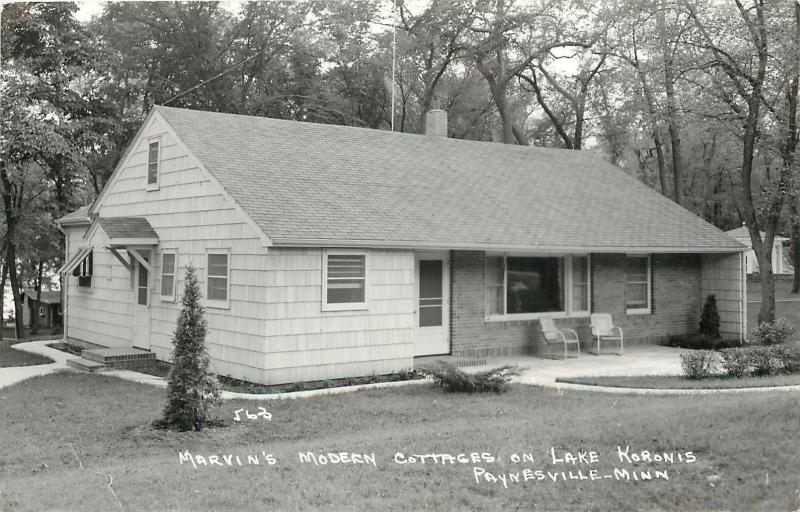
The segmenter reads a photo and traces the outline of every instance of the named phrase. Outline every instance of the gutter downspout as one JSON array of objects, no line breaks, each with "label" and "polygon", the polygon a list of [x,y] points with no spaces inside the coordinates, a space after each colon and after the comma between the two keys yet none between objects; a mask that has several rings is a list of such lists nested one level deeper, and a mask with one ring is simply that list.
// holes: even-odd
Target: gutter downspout
[{"label": "gutter downspout", "polygon": [[740,344],[743,344],[746,340],[747,305],[747,294],[746,289],[747,285],[746,272],[746,260],[743,252],[739,252],[740,268],[740,315]]}]

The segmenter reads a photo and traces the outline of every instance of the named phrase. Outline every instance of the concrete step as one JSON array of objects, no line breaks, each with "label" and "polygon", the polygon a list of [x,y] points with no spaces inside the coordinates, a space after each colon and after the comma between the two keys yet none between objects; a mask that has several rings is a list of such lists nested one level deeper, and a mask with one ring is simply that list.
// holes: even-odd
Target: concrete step
[{"label": "concrete step", "polygon": [[93,372],[104,368],[104,364],[89,360],[87,359],[82,358],[78,359],[69,359],[66,361],[66,365],[81,371]]},{"label": "concrete step", "polygon": [[123,348],[101,348],[85,349],[81,352],[83,358],[102,364],[108,368],[133,368],[151,364],[155,359],[155,354],[150,351],[129,347]]}]

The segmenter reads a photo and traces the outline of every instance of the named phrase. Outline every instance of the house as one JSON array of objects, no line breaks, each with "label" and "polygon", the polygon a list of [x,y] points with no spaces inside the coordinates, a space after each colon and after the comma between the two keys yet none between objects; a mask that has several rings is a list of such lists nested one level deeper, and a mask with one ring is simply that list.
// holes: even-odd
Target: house
[{"label": "house", "polygon": [[[725,232],[748,248],[745,252],[746,268],[747,274],[759,273],[759,264],[755,252],[752,248],[752,243],[749,232],[745,225]],[[790,240],[785,237],[775,236],[773,242],[772,255],[771,255],[773,274],[792,274],[793,268],[784,250],[784,244]],[[760,233],[763,240],[765,232]]]},{"label": "house", "polygon": [[552,314],[560,325],[574,327],[589,346],[589,312],[609,312],[625,331],[626,343],[656,343],[671,334],[694,332],[705,296],[716,294],[723,335],[740,338],[745,331],[744,247],[732,238],[590,152],[524,147],[446,138],[446,113],[431,111],[426,136],[154,106],[93,206],[58,220],[66,235],[66,337],[77,342],[108,347],[140,347],[168,361],[186,265],[196,266],[203,291],[209,330],[207,341],[215,370],[222,375],[268,384],[386,373],[411,367],[426,356],[487,357],[541,351],[539,317]]},{"label": "house", "polygon": [[31,327],[33,316],[38,316],[37,326],[41,328],[52,328],[62,325],[61,310],[61,292],[58,290],[42,290],[40,294],[40,300],[36,301],[37,293],[34,289],[29,288],[25,288],[22,293],[23,309],[23,323],[25,327]]}]

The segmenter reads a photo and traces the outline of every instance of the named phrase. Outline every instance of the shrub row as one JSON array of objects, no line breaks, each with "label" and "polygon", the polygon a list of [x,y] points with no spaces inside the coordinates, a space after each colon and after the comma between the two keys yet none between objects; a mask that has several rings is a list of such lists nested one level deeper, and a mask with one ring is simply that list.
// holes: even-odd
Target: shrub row
[{"label": "shrub row", "polygon": [[681,364],[685,376],[692,379],[699,379],[720,376],[740,377],[752,375],[757,376],[764,376],[785,373],[800,373],[800,343],[785,344],[764,346],[752,346],[724,349],[720,351],[700,350],[690,353],[681,355]]}]

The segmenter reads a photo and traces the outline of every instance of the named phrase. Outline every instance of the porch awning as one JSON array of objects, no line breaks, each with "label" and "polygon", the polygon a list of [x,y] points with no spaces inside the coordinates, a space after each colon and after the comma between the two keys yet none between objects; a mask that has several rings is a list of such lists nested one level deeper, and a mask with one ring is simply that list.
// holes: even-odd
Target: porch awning
[{"label": "porch awning", "polygon": [[108,237],[110,247],[119,248],[138,245],[142,246],[151,245],[157,245],[159,241],[158,235],[149,223],[145,217],[101,217],[96,220]]},{"label": "porch awning", "polygon": [[84,261],[87,256],[91,253],[93,247],[88,247],[80,250],[71,257],[63,266],[59,268],[57,272],[58,274],[67,273],[71,272],[72,270]]}]

